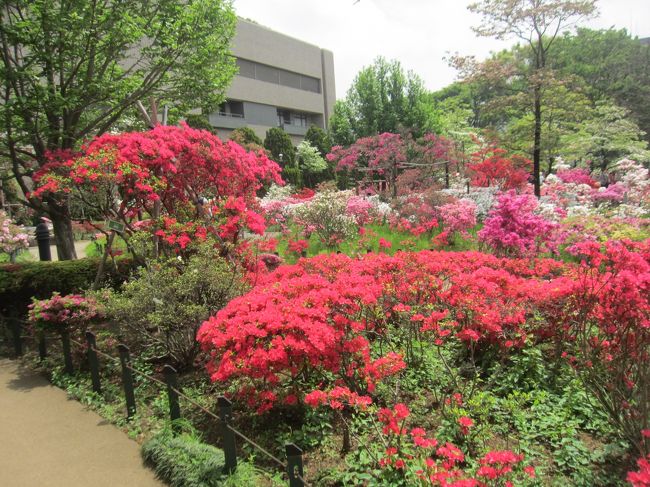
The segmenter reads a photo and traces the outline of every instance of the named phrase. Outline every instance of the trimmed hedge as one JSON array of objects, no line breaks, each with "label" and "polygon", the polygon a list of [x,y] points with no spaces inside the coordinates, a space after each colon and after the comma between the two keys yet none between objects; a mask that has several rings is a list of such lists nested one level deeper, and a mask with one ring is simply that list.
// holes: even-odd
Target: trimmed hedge
[{"label": "trimmed hedge", "polygon": [[[64,295],[81,291],[90,287],[94,281],[100,259],[95,257],[69,261],[33,262],[0,265],[0,310],[3,314],[18,315],[24,314],[33,297],[44,299],[50,297],[53,292],[57,291]],[[117,269],[113,266],[112,262],[107,262],[104,284],[115,288],[130,276],[136,265],[132,259],[126,258],[116,259]]]}]

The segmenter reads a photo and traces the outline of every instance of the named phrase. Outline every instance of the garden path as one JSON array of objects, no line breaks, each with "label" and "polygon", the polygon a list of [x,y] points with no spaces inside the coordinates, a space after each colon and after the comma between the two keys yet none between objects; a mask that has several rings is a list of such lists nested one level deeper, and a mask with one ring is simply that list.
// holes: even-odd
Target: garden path
[{"label": "garden path", "polygon": [[156,480],[152,471],[143,466],[139,452],[139,445],[118,429],[93,412],[86,410],[82,404],[68,399],[64,391],[53,386],[42,377],[20,366],[19,362],[0,358],[0,486],[12,487],[163,487],[161,483]]}]

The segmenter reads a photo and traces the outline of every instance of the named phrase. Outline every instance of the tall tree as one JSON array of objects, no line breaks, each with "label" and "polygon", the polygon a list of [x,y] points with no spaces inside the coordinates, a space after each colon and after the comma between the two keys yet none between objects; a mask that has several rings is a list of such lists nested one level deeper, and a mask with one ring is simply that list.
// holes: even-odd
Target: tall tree
[{"label": "tall tree", "polygon": [[371,136],[386,132],[393,133],[407,131],[418,137],[426,132],[437,131],[439,127],[439,116],[433,101],[419,76],[410,71],[405,73],[399,61],[388,61],[380,56],[372,65],[364,68],[358,73],[347,94],[344,104],[335,108],[336,128],[342,127],[340,117],[347,117],[354,139]]},{"label": "tall tree", "polygon": [[163,103],[173,104],[182,114],[193,108],[213,109],[221,102],[235,70],[229,47],[236,23],[231,0],[3,0],[0,30],[0,73],[2,101],[0,105],[0,156],[9,162],[12,174],[26,196],[23,203],[51,217],[57,239],[57,249],[60,260],[75,258],[68,199],[60,195],[50,195],[42,200],[29,197],[32,174],[47,162],[49,153],[63,153],[76,150],[84,139],[103,133],[117,125],[140,99],[154,107]]},{"label": "tall tree", "polygon": [[587,96],[594,102],[610,99],[614,100],[616,104],[629,110],[632,118],[646,134],[645,138],[650,142],[650,45],[644,45],[638,39],[634,38],[624,29],[594,30],[580,27],[574,35],[565,35],[558,38],[553,49],[553,54],[550,65],[563,76],[572,75],[584,79]]},{"label": "tall tree", "polygon": [[495,37],[501,39],[514,35],[528,44],[533,52],[533,69],[531,80],[533,87],[534,122],[533,147],[533,179],[536,196],[540,197],[540,172],[542,129],[542,93],[549,52],[559,33],[581,19],[594,15],[596,11],[596,0],[483,0],[469,6],[470,11],[483,15],[482,23],[474,29],[478,35]]}]

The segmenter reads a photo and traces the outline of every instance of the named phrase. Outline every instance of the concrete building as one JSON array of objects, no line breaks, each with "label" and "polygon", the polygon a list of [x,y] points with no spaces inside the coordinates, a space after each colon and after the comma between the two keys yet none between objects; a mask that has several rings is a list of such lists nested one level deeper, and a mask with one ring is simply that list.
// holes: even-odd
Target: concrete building
[{"label": "concrete building", "polygon": [[245,19],[239,19],[232,49],[239,70],[226,94],[227,100],[216,113],[209,115],[209,121],[216,128],[220,138],[226,138],[233,129],[244,126],[250,127],[263,139],[268,129],[279,126],[289,133],[296,144],[301,141],[311,124],[326,129],[335,101],[334,65],[332,52],[279,33]]}]

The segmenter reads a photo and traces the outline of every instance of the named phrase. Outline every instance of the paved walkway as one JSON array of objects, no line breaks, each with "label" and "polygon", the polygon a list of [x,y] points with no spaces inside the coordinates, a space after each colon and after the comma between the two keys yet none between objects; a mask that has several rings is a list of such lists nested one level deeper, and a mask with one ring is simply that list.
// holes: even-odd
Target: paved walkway
[{"label": "paved walkway", "polygon": [[64,391],[51,385],[43,378],[20,366],[19,362],[0,358],[0,486],[7,487],[160,487],[164,485],[155,479],[152,471],[143,466],[139,452],[139,445],[118,429],[93,412],[86,410],[80,403],[68,399]]},{"label": "paved walkway", "polygon": [[[76,253],[78,258],[82,258],[86,256],[85,248],[92,242],[89,240],[83,240],[79,241],[75,241],[75,247]],[[33,258],[33,260],[38,261],[39,257],[38,247],[30,247],[29,250]],[[58,260],[58,255],[56,245],[51,245],[50,247],[52,260],[54,261]]]}]

